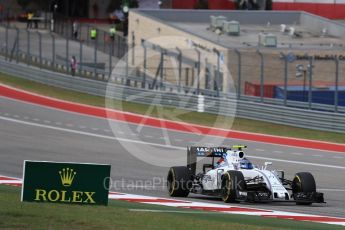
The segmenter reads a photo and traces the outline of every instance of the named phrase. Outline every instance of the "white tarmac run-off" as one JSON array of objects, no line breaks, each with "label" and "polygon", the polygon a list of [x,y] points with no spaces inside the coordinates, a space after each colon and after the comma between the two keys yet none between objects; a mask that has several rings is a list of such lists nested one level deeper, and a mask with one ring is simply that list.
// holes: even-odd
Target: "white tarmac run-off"
[{"label": "white tarmac run-off", "polygon": [[[249,208],[244,206],[238,205],[217,204],[204,202],[196,202],[192,201],[171,199],[147,196],[130,194],[114,192],[109,192],[109,199],[114,200],[119,200],[140,203],[167,206],[196,211],[208,211],[221,213],[236,214],[249,215],[267,217],[285,219],[290,219],[300,221],[309,221],[318,223],[322,223],[345,226],[345,218],[334,217],[313,215],[301,213],[278,211],[256,208]],[[22,183],[21,179],[4,176],[0,176],[0,184],[7,185],[16,186],[21,187]]]}]

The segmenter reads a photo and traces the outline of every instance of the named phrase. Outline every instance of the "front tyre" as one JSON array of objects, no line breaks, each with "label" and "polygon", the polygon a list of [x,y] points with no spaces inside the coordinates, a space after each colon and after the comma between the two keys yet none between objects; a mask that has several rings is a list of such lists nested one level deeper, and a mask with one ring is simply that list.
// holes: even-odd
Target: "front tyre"
[{"label": "front tyre", "polygon": [[190,191],[191,186],[192,182],[191,178],[191,174],[187,167],[183,166],[179,166],[177,167],[171,167],[168,173],[167,180],[167,188],[170,196],[173,197],[187,197]]},{"label": "front tyre", "polygon": [[222,179],[221,190],[222,188],[222,200],[226,203],[232,203],[236,202],[238,190],[245,190],[246,188],[246,184],[242,173],[243,172],[230,170],[223,174]]},{"label": "front tyre", "polygon": [[[292,190],[293,194],[304,193],[315,193],[316,191],[316,185],[315,180],[312,174],[308,172],[299,172],[298,174],[297,172],[292,182]],[[313,203],[311,202],[300,202],[296,201],[296,204],[301,205],[310,205]]]}]

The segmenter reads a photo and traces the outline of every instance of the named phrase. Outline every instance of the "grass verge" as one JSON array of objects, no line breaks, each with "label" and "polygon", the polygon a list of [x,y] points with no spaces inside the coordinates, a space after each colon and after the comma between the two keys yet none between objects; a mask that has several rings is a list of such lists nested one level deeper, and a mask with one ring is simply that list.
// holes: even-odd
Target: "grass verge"
[{"label": "grass verge", "polygon": [[[218,116],[213,114],[192,112],[171,108],[156,106],[150,111],[150,106],[136,103],[119,101],[112,100],[113,108],[135,113],[140,114],[144,114],[156,117],[187,122],[191,123],[220,128],[225,128],[231,124],[233,118],[224,116]],[[242,131],[266,134],[291,137],[301,138],[339,143],[345,143],[345,138],[343,134],[337,133],[298,128],[284,125],[280,125],[271,123],[239,118],[235,118],[231,127],[232,130]],[[0,73],[0,83],[6,84],[17,88],[26,90],[48,96],[65,100],[91,105],[103,107],[105,106],[105,98],[63,89],[38,83],[12,76]],[[147,114],[148,111],[151,113]]]},{"label": "grass verge", "polygon": [[[314,230],[341,229],[337,226],[307,222],[301,222],[251,216],[213,213],[209,212],[197,212],[181,209],[163,206],[142,204],[111,200],[108,207],[98,206],[87,206],[45,203],[24,203],[20,202],[20,188],[0,185],[0,229],[106,229],[131,229],[135,230],[140,229],[171,229],[175,230],[184,229],[212,229],[216,228],[217,230],[234,229],[266,230],[273,229],[310,229]],[[163,212],[146,212],[130,211],[133,209],[161,211]],[[183,213],[169,213],[163,211],[187,211]]]}]

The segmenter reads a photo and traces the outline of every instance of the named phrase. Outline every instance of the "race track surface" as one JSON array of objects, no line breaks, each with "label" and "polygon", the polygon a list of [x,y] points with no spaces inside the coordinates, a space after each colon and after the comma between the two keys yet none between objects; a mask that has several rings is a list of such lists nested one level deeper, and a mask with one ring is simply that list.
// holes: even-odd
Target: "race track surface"
[{"label": "race track surface", "polygon": [[[314,204],[310,206],[297,206],[293,203],[247,204],[240,204],[249,207],[255,207],[283,211],[289,211],[328,216],[345,217],[345,185],[344,181],[345,165],[345,153],[330,152],[276,145],[265,144],[257,142],[203,136],[130,124],[113,121],[109,122],[104,119],[57,110],[0,97],[0,174],[21,178],[23,160],[36,160],[74,162],[105,163],[112,165],[112,178],[114,182],[113,190],[128,193],[167,197],[164,182],[168,168],[158,166],[160,159],[183,159],[186,155],[186,146],[199,145],[211,146],[209,145],[226,146],[237,144],[243,144],[248,145],[247,154],[254,164],[261,165],[266,161],[274,162],[271,168],[285,170],[286,178],[292,178],[295,172],[310,171],[316,178],[318,190],[325,193],[326,204]],[[190,195],[187,199],[192,200],[201,199],[205,202],[223,203],[220,200],[203,196]],[[142,152],[148,161],[153,158],[156,165],[149,164],[134,156],[133,151]]]}]

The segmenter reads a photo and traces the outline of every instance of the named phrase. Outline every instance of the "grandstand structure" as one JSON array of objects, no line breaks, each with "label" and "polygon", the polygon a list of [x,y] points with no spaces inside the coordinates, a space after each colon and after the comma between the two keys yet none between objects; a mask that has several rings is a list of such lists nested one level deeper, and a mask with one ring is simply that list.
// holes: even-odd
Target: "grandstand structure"
[{"label": "grandstand structure", "polygon": [[[203,89],[216,89],[226,93],[230,92],[236,88],[238,93],[273,97],[282,85],[299,86],[305,91],[309,86],[322,88],[345,83],[344,69],[345,53],[345,25],[318,16],[303,12],[252,11],[184,10],[132,10],[129,17],[129,44],[141,44],[145,46],[145,41],[149,41],[154,44],[147,47],[147,52],[153,53],[146,63],[146,69],[151,69],[152,78],[162,77],[173,84],[181,84],[185,86],[197,86]],[[221,26],[225,22],[238,24],[239,34],[232,34]],[[168,61],[172,59],[178,59],[178,50],[182,51],[182,55],[187,60],[182,62],[182,69],[176,70],[177,65]],[[142,69],[144,57],[138,53],[129,59]],[[165,66],[164,76],[155,74],[160,71],[154,69]],[[214,22],[214,18],[222,20],[218,24]],[[168,37],[165,41],[163,37]]]}]

